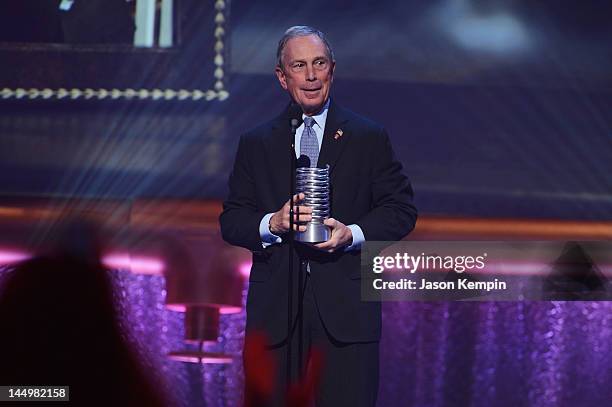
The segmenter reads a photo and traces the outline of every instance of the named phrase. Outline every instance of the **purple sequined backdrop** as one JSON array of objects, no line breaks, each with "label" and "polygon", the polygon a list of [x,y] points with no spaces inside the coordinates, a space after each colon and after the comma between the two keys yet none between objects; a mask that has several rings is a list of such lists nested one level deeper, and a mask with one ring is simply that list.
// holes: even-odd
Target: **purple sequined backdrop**
[{"label": "purple sequined backdrop", "polygon": [[[383,338],[381,344],[381,375],[378,406],[416,406],[420,407],[459,406],[487,407],[491,406],[568,407],[611,405],[612,361],[612,302],[558,302],[406,303],[394,302],[383,305]],[[242,378],[240,355],[244,330],[244,313],[221,316],[221,340],[209,350],[229,353],[237,358],[233,365],[201,365],[171,361],[165,356],[169,351],[183,348],[183,314],[167,310],[164,305],[165,290],[164,279],[158,276],[139,275],[121,271],[113,271],[122,321],[130,337],[136,344],[146,365],[161,375],[178,406],[238,406],[241,400]]]},{"label": "purple sequined backdrop", "polygon": [[[406,303],[384,303],[383,312],[384,330],[381,346],[381,375],[378,406],[470,406],[479,407],[498,406],[563,407],[610,405],[611,395],[609,387],[612,377],[612,302],[558,302]],[[124,294],[130,306],[126,310],[134,332],[142,338],[142,346],[154,355],[174,389],[180,405],[238,406],[242,386],[240,356],[244,326],[244,313],[222,317],[222,331],[218,350],[236,355],[237,364],[227,367],[207,365],[199,369],[195,366],[166,360],[163,355],[173,346],[180,349],[182,332],[181,315],[163,309],[163,280],[159,277],[139,276],[121,273]]]},{"label": "purple sequined backdrop", "polygon": [[612,302],[564,302],[400,303],[384,304],[384,331],[381,347],[381,383],[379,395],[379,406],[518,406],[549,407],[606,406],[612,404],[612,393],[609,386],[612,381]]}]

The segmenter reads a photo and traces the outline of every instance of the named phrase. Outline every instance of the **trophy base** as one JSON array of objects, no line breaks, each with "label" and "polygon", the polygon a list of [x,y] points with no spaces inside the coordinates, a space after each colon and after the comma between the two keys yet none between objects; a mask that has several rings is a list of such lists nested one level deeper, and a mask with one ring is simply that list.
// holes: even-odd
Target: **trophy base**
[{"label": "trophy base", "polygon": [[299,242],[308,243],[318,243],[327,241],[331,236],[331,231],[329,227],[321,223],[306,223],[307,230],[303,232],[299,231],[295,233],[295,240]]}]

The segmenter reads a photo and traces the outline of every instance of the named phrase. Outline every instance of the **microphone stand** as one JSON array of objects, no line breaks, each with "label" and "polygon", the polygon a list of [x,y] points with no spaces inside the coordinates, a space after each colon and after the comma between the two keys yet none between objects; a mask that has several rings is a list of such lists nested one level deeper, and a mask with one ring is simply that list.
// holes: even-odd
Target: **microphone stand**
[{"label": "microphone stand", "polygon": [[[288,298],[287,339],[286,374],[286,390],[290,388],[291,381],[292,353],[292,338],[293,316],[293,269],[295,246],[294,217],[294,208],[293,197],[295,194],[295,169],[296,165],[295,150],[295,138],[297,127],[299,127],[299,120],[292,117],[290,123],[291,127],[290,150],[290,171],[289,228],[289,258],[288,281]],[[301,336],[300,338],[300,346],[301,344]]]}]

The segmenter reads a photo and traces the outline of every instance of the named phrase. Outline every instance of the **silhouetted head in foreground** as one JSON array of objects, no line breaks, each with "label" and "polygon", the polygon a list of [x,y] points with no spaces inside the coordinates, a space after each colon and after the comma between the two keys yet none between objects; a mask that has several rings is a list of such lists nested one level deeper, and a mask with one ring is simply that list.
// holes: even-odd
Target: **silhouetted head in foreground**
[{"label": "silhouetted head in foreground", "polygon": [[105,405],[158,406],[165,405],[156,388],[140,367],[138,360],[122,336],[113,302],[112,287],[106,270],[95,260],[68,254],[60,254],[29,260],[15,267],[4,280],[0,293],[0,384],[31,385],[70,385],[70,400],[80,405]]}]

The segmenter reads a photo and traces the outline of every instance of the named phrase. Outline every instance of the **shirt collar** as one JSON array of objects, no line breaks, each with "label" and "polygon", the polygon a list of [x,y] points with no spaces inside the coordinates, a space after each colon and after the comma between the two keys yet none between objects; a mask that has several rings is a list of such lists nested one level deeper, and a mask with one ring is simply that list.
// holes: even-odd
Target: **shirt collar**
[{"label": "shirt collar", "polygon": [[[316,125],[318,125],[322,130],[325,126],[326,120],[330,103],[330,98],[328,98],[322,109],[316,114],[311,116],[315,121]],[[302,119],[303,119],[308,116],[304,115],[303,113]]]}]

